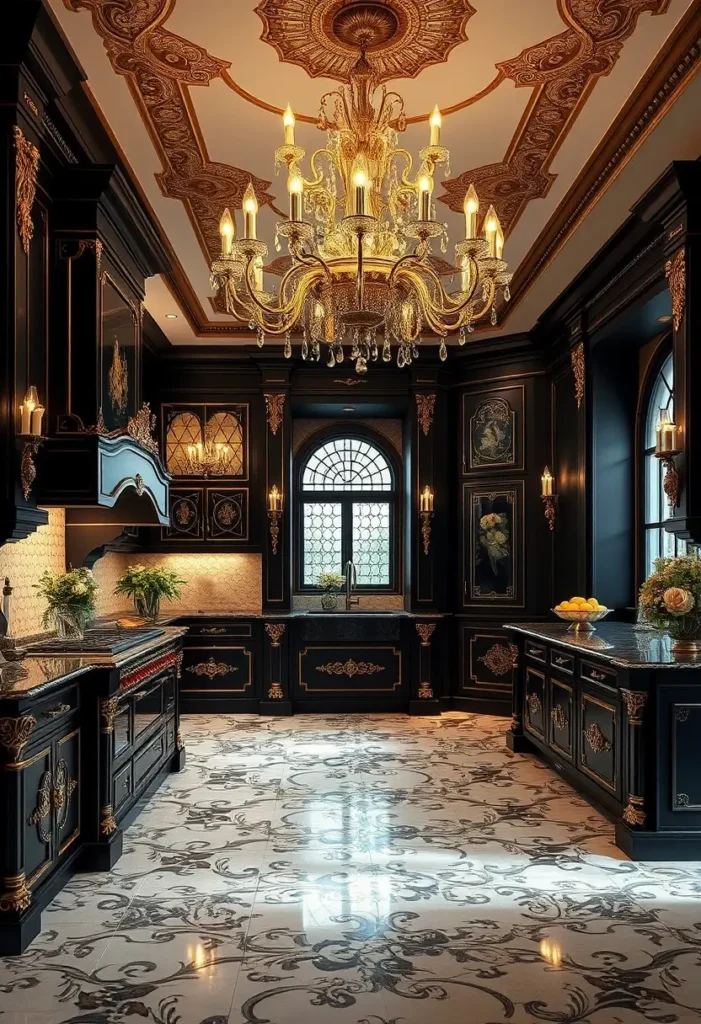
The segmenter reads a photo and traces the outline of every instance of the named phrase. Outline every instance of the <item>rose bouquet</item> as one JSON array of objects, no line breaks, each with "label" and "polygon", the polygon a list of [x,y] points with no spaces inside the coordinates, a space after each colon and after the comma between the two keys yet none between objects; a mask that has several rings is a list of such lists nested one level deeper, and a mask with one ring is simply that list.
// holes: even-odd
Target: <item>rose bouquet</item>
[{"label": "rose bouquet", "polygon": [[60,637],[81,637],[88,623],[94,616],[98,587],[90,569],[80,568],[61,574],[45,571],[35,585],[47,602],[47,607],[41,620],[45,629],[55,629]]},{"label": "rose bouquet", "polygon": [[698,646],[701,650],[701,559],[695,556],[682,556],[675,558],[659,558],[655,560],[655,570],[642,586],[639,598],[639,604],[649,622],[655,627],[667,630],[675,642],[673,646],[680,650]]}]

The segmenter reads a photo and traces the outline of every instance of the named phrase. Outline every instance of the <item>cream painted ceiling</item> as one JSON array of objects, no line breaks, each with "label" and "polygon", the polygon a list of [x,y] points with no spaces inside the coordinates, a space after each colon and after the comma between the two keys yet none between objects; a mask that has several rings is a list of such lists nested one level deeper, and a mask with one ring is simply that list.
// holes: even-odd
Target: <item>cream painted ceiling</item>
[{"label": "cream painted ceiling", "polygon": [[[701,77],[692,74],[656,118],[649,118],[639,138],[570,225],[536,274],[538,247],[572,198],[583,169],[607,140],[620,113],[633,108],[651,66],[672,59],[675,37],[692,18],[701,26],[701,0],[471,0],[376,0],[372,7],[394,13],[395,38],[369,52],[391,87],[402,94],[409,123],[401,144],[415,153],[428,141],[427,117],[436,102],[444,113],[442,141],[451,150],[450,175],[436,185],[437,215],[448,222],[453,245],[465,227],[460,207],[466,186],[474,178],[481,198],[494,202],[508,229],[505,257],[524,282],[512,309],[505,310],[496,334],[526,330],[626,217],[630,206],[672,159],[693,159],[701,155]],[[174,273],[148,282],[146,306],[173,343],[235,343],[251,336],[213,307],[207,258],[216,245],[216,222],[224,204],[240,210],[243,190],[252,178],[260,200],[259,236],[267,240],[272,261],[275,223],[287,206],[286,181],[274,174],[273,151],[282,141],[281,111],[289,102],[298,116],[296,141],[310,153],[324,142],[315,124],[321,94],[338,87],[354,54],[336,35],[332,20],[346,0],[78,0],[48,0],[87,74],[87,86],[172,248]]]}]

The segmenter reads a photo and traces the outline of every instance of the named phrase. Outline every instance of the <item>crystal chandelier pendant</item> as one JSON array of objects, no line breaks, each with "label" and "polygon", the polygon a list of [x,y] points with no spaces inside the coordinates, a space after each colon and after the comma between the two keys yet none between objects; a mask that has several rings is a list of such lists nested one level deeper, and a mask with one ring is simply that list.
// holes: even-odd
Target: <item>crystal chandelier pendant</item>
[{"label": "crystal chandelier pendant", "polygon": [[[326,145],[314,152],[310,177],[304,175],[305,150],[295,142],[295,115],[288,106],[283,117],[284,141],[274,152],[275,171],[286,168],[290,218],[277,222],[273,244],[279,253],[286,241],[288,256],[266,267],[267,245],[257,237],[258,201],[251,183],[244,192],[239,220],[243,236],[237,237],[236,218],[226,209],[220,223],[221,252],[211,265],[211,282],[229,313],[255,331],[259,347],[269,338],[283,341],[285,358],[291,358],[293,338],[301,336],[301,358],[320,361],[322,342],[329,369],[343,362],[345,338],[357,373],[365,374],[370,362],[392,362],[392,344],[397,346],[396,364],[401,370],[419,355],[420,332],[429,325],[441,360],[447,359],[446,336],[453,335],[463,346],[477,324],[498,324],[497,301],[509,301],[511,275],[503,258],[504,233],[494,206],[482,210],[474,185],[469,185],[463,202],[464,237],[455,244],[455,259],[446,272],[436,268],[445,262],[433,254],[432,245],[448,253],[449,224],[436,221],[435,181],[451,176],[449,151],[441,143],[442,118],[437,106],[429,117],[430,138],[419,154],[414,178],[410,158],[398,139],[407,127],[403,99],[377,81],[371,55],[361,52],[347,83],[323,96],[317,127],[327,133]],[[264,290],[264,274],[282,276],[278,294]]]}]

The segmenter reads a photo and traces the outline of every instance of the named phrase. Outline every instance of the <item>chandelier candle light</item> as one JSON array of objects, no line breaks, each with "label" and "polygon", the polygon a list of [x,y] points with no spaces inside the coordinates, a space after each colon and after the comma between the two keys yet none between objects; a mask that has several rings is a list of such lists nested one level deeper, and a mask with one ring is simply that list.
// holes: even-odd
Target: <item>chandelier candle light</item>
[{"label": "chandelier candle light", "polygon": [[229,464],[230,449],[228,444],[215,442],[210,438],[206,438],[204,443],[198,442],[187,446],[187,470],[189,475],[205,477],[226,475]]},{"label": "chandelier candle light", "polygon": [[[305,151],[295,143],[295,117],[288,104],[283,115],[284,144],[275,150],[275,166],[286,168],[290,220],[277,222],[276,249],[286,240],[290,261],[281,278],[277,295],[264,291],[263,264],[269,248],[256,235],[257,198],[250,182],[243,197],[243,238],[237,238],[232,215],[226,209],[220,222],[221,252],[212,265],[211,286],[223,295],[226,311],[256,331],[259,346],[269,337],[284,338],[285,357],[292,356],[292,332],[301,334],[301,358],[319,360],[323,349],[329,368],[343,362],[349,351],[357,372],[365,374],[369,361],[391,361],[394,343],[398,367],[408,366],[417,356],[423,333],[438,337],[440,359],[447,359],[446,336],[455,335],[462,346],[476,323],[488,315],[495,326],[499,293],[508,302],[511,275],[503,258],[504,236],[495,208],[490,205],[480,225],[479,200],[473,184],[464,196],[465,237],[455,245],[454,275],[431,252],[431,240],[440,240],[441,252],[447,252],[448,225],[436,222],[433,198],[435,172],[440,165],[449,176],[449,151],[441,145],[442,118],[437,106],[429,116],[429,144],[420,150],[416,175],[411,154],[397,143],[407,124],[402,96],[378,84],[371,61],[362,51],[345,86],[322,96],[317,128],[328,133],[326,144],[311,155],[309,179],[301,171]],[[444,280],[456,276],[459,290],[447,292]]]}]

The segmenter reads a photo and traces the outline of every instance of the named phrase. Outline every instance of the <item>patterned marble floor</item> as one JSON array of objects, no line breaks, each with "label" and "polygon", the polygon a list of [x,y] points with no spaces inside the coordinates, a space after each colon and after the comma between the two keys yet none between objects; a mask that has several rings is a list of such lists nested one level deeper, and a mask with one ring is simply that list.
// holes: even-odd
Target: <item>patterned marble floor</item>
[{"label": "patterned marble floor", "polygon": [[143,1018],[155,1024],[474,1024],[556,1022],[607,1023],[701,1021],[701,864],[632,864],[612,845],[612,826],[535,758],[508,753],[503,740],[505,720],[451,713],[435,720],[390,716],[311,716],[288,719],[191,715],[182,722],[189,756],[186,771],[169,779],[125,837],[125,854],[111,873],[76,876],[44,915],[44,930],[23,957],[0,960],[0,1024],[122,1024]]}]

